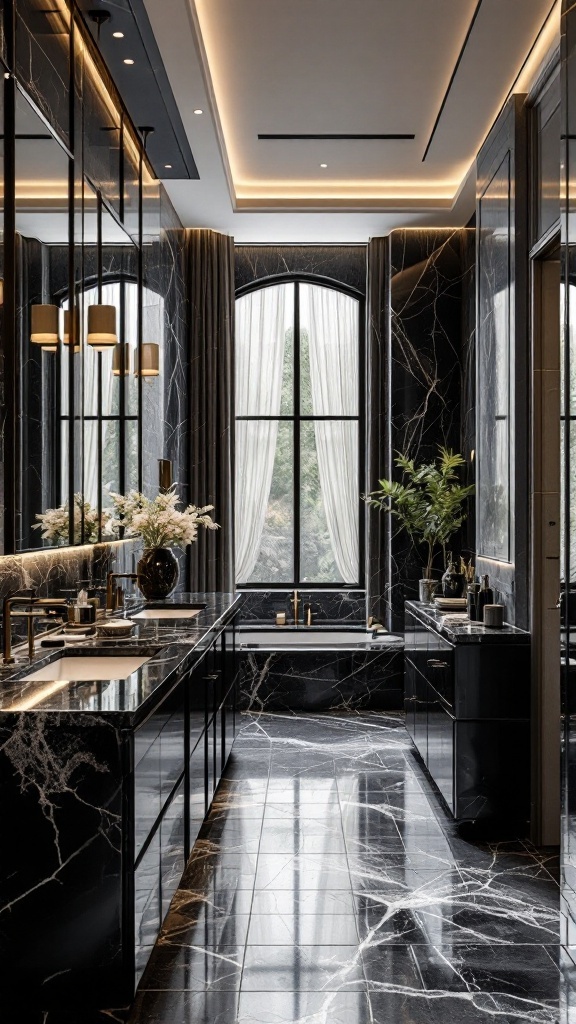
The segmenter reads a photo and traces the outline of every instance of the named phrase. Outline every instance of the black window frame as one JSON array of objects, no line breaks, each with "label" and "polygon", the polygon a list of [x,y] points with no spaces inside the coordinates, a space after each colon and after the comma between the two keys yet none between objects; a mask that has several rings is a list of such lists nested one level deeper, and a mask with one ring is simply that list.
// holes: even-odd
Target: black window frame
[{"label": "black window frame", "polygon": [[[291,414],[281,414],[277,416],[237,416],[234,396],[233,435],[232,497],[235,523],[235,421],[273,420],[293,423],[293,452],[294,456],[293,491],[293,558],[294,580],[279,582],[234,582],[238,590],[261,590],[282,591],[288,589],[347,590],[363,590],[365,586],[365,550],[366,505],[360,495],[365,492],[366,466],[366,304],[364,294],[357,289],[321,275],[286,273],[259,279],[236,289],[235,300],[254,292],[281,284],[294,284],[294,318],[293,410]],[[352,421],[358,423],[358,465],[359,469],[358,518],[359,546],[358,569],[358,580],[352,583],[300,580],[300,528],[301,522],[300,495],[300,456],[301,422],[332,421]],[[295,343],[299,336],[299,285],[304,283],[331,289],[355,299],[358,303],[358,416],[315,416],[311,414],[302,414],[300,407],[300,344]]]}]

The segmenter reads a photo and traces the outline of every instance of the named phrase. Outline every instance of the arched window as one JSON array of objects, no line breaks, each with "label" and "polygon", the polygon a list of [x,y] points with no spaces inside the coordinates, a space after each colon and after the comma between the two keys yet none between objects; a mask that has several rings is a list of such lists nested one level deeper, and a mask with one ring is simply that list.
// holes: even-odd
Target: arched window
[{"label": "arched window", "polygon": [[239,585],[357,585],[361,584],[360,497],[362,486],[360,463],[362,424],[362,302],[359,296],[325,281],[294,277],[267,281],[239,294],[236,300],[235,524],[236,578]]}]

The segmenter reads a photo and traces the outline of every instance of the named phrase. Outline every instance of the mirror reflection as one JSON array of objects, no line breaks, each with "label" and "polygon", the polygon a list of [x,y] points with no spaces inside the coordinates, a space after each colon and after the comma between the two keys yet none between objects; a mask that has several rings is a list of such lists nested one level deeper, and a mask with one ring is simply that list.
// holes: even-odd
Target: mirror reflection
[{"label": "mirror reflection", "polygon": [[[15,149],[17,321],[16,328],[17,369],[17,408],[22,411],[16,426],[16,449],[19,454],[16,483],[16,534],[18,551],[70,541],[70,525],[66,507],[68,492],[68,454],[67,431],[63,427],[68,411],[62,400],[68,388],[69,361],[63,341],[64,329],[63,301],[69,287],[68,203],[69,181],[69,156],[22,94],[18,92],[16,102],[16,136]],[[48,509],[62,510],[45,529],[36,516]]]}]

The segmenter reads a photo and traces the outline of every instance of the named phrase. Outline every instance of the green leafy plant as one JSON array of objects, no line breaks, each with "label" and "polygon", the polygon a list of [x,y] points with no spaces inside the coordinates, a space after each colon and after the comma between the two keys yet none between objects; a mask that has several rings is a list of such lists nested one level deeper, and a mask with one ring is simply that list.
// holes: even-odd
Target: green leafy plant
[{"label": "green leafy plant", "polygon": [[379,488],[364,497],[370,506],[389,513],[396,518],[401,528],[405,529],[415,543],[425,543],[427,547],[426,578],[431,578],[435,549],[442,547],[445,556],[447,542],[460,527],[466,517],[464,503],[474,490],[474,485],[463,486],[460,482],[458,470],[465,464],[464,457],[440,445],[438,458],[432,462],[416,466],[413,460],[399,453],[394,462],[402,471],[402,481],[379,480]]}]

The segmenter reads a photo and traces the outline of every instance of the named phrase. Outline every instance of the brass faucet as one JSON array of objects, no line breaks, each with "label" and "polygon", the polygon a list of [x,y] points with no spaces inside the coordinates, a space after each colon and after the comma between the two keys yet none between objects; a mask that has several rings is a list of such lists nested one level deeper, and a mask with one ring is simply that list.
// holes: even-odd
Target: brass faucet
[{"label": "brass faucet", "polygon": [[114,580],[119,579],[131,579],[137,583],[138,579],[138,574],[134,573],[119,573],[109,572],[107,575],[107,586],[106,607],[108,611],[116,611],[119,607],[114,589]]},{"label": "brass faucet", "polygon": [[307,603],[304,607],[306,618],[305,624],[308,627],[312,626],[312,607],[311,603]]},{"label": "brass faucet", "polygon": [[23,596],[13,595],[6,598],[3,603],[3,664],[14,664],[14,658],[12,654],[11,635],[12,626],[11,622],[13,613],[12,609],[14,605],[21,605],[26,606],[31,610],[14,613],[27,619],[27,628],[28,650],[29,659],[32,660],[34,653],[34,618],[47,618],[51,611],[55,611],[68,605],[68,601],[63,598],[37,598],[33,596]]},{"label": "brass faucet", "polygon": [[294,621],[294,625],[298,626],[298,608],[300,601],[297,588],[293,592],[293,596],[290,602],[293,607]]}]

